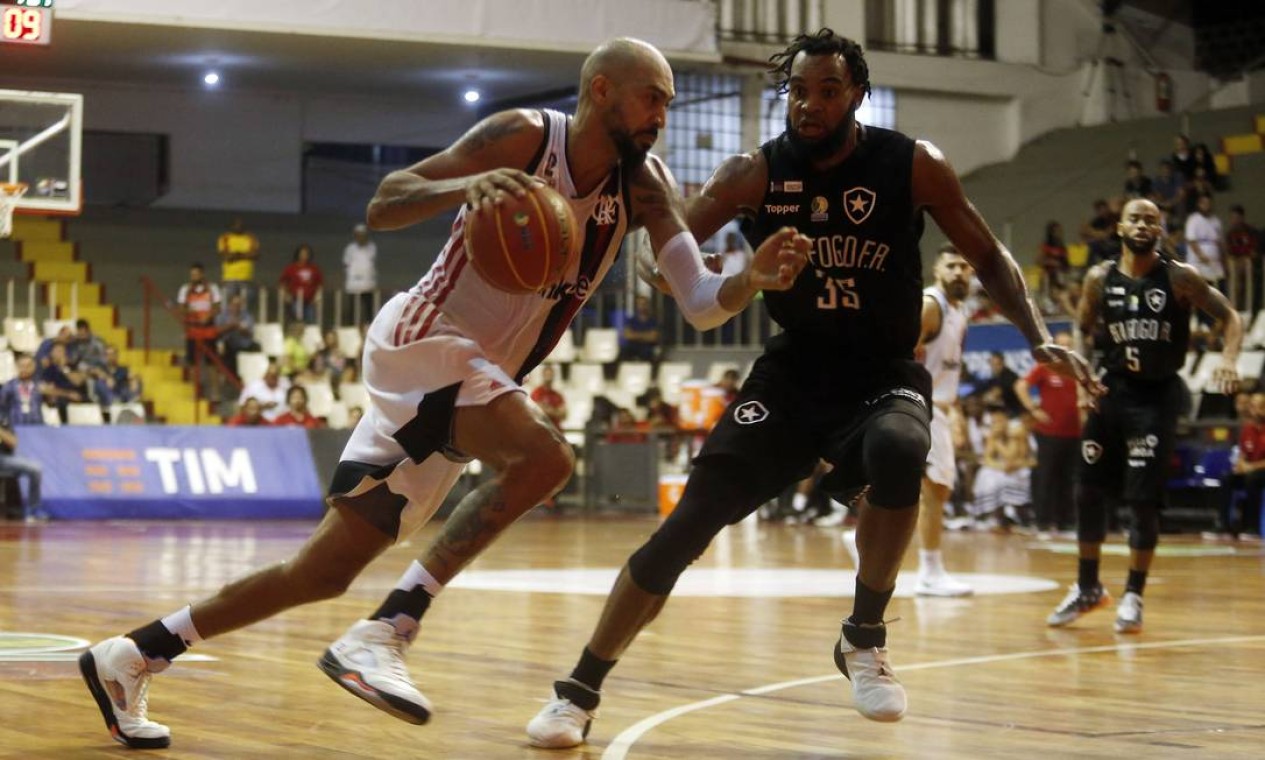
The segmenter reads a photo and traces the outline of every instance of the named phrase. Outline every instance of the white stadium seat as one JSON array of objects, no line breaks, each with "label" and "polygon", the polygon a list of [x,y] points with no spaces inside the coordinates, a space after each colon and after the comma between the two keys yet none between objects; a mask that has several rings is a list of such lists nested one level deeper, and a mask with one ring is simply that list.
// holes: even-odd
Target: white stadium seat
[{"label": "white stadium seat", "polygon": [[0,384],[16,377],[16,360],[13,352],[8,350],[0,350]]},{"label": "white stadium seat", "polygon": [[244,385],[259,379],[263,377],[270,363],[269,357],[261,352],[240,352],[237,356],[237,366],[239,378]]},{"label": "white stadium seat", "polygon": [[38,332],[34,320],[25,318],[4,318],[4,333],[10,347],[13,351],[25,353],[32,353],[37,350],[42,340]]},{"label": "white stadium seat", "polygon": [[607,363],[617,361],[619,354],[619,332],[612,328],[588,328],[584,334],[584,340],[583,361],[591,363]]},{"label": "white stadium seat", "polygon": [[282,356],[284,352],[284,332],[281,323],[257,323],[254,328],[254,338],[260,346],[263,353],[274,358]]},{"label": "white stadium seat", "polygon": [[349,409],[359,406],[363,412],[367,410],[370,402],[368,393],[363,384],[357,383],[342,383],[339,387],[339,398],[344,405]]},{"label": "white stadium seat", "polygon": [[664,362],[659,366],[658,385],[662,393],[663,399],[670,404],[675,404],[679,402],[680,390],[681,383],[693,376],[693,366],[688,362]]},{"label": "white stadium seat", "polygon": [[551,351],[546,360],[548,363],[561,363],[568,364],[575,361],[577,357],[577,353],[574,341],[574,334],[569,327],[563,334],[558,342]]},{"label": "white stadium seat", "polygon": [[130,402],[126,403],[111,403],[108,408],[109,417],[112,424],[143,424],[146,420],[146,412],[144,404],[140,402]]},{"label": "white stadium seat", "polygon": [[55,338],[63,327],[69,328],[73,333],[75,329],[75,322],[70,320],[45,319],[43,325],[43,338]]},{"label": "white stadium seat", "polygon": [[567,385],[572,389],[586,393],[591,396],[604,393],[606,384],[602,366],[598,364],[575,363],[570,367]]},{"label": "white stadium seat", "polygon": [[104,425],[104,416],[101,407],[95,403],[83,402],[85,403],[71,403],[67,405],[67,421],[69,425]]},{"label": "white stadium seat", "polygon": [[346,429],[349,425],[349,418],[348,407],[343,403],[339,401],[332,401],[325,416],[327,425],[330,429]]},{"label": "white stadium seat", "polygon": [[359,329],[355,327],[341,327],[336,330],[339,349],[348,357],[356,359],[358,364],[361,357],[361,353],[363,345],[363,340]]},{"label": "white stadium seat", "polygon": [[1245,325],[1249,325],[1247,333],[1243,342],[1243,348],[1256,348],[1265,347],[1265,309],[1261,309],[1249,323],[1245,321]]},{"label": "white stadium seat", "polygon": [[620,389],[636,396],[643,394],[652,383],[652,364],[645,362],[621,362],[618,369],[616,384]]},{"label": "white stadium seat", "polygon": [[315,325],[305,325],[302,336],[300,340],[302,346],[310,353],[314,354],[320,351],[323,346],[323,336],[320,327]]},{"label": "white stadium seat", "polygon": [[[720,361],[713,361],[709,366],[707,377],[708,382],[714,384],[718,384],[726,371],[733,370],[741,373],[741,367],[738,362]],[[740,380],[742,379],[740,374]]]},{"label": "white stadium seat", "polygon": [[329,417],[330,409],[335,402],[334,392],[331,385],[327,382],[309,384],[304,386],[308,396],[308,407],[311,414],[318,417]]},{"label": "white stadium seat", "polygon": [[41,415],[46,426],[57,427],[61,426],[62,422],[56,406],[41,405]]}]

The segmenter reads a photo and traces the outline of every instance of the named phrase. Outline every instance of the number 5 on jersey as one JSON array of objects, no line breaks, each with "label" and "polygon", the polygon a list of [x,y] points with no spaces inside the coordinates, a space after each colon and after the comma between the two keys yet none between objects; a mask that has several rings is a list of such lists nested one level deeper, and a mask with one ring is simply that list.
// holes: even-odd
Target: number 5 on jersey
[{"label": "number 5 on jersey", "polygon": [[1129,346],[1125,348],[1125,356],[1128,369],[1133,372],[1140,372],[1142,370],[1139,353],[1139,348],[1135,346]]},{"label": "number 5 on jersey", "polygon": [[845,279],[829,277],[817,269],[817,276],[825,280],[825,291],[817,300],[817,308],[825,310],[831,310],[839,308],[860,310],[859,296],[855,289],[855,278],[849,278]]}]

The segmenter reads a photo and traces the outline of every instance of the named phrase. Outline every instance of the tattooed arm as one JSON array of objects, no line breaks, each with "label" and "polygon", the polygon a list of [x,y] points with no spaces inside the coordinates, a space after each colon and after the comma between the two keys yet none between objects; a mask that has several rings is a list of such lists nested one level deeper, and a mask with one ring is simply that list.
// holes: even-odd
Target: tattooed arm
[{"label": "tattooed arm", "polygon": [[1205,312],[1216,321],[1216,330],[1221,334],[1223,345],[1221,365],[1214,370],[1211,380],[1213,389],[1223,393],[1234,393],[1238,386],[1237,360],[1241,349],[1244,331],[1241,317],[1226,297],[1204,280],[1194,268],[1188,265],[1174,262],[1171,274],[1171,280],[1174,292],[1180,302]]},{"label": "tattooed arm", "polygon": [[501,194],[512,192],[522,197],[532,180],[523,170],[538,149],[543,138],[543,119],[539,111],[521,109],[497,113],[479,122],[448,148],[406,169],[392,172],[383,179],[367,209],[367,223],[373,230],[393,230],[412,225],[465,202],[476,208],[489,208]]}]

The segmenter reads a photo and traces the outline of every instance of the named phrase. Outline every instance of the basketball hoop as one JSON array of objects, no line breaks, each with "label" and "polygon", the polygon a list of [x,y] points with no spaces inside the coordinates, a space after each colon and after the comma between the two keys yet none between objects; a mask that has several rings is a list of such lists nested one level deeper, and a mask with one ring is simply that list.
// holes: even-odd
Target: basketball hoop
[{"label": "basketball hoop", "polygon": [[28,188],[26,183],[20,182],[16,183],[0,183],[0,239],[10,237],[12,230],[12,220],[18,202],[25,194]]}]

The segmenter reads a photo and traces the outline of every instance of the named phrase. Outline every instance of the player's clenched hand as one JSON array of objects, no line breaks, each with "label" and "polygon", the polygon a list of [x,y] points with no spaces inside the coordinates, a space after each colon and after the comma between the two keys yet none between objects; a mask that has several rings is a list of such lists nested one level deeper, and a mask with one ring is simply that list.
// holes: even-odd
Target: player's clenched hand
[{"label": "player's clenched hand", "polygon": [[509,168],[500,168],[469,177],[466,187],[466,201],[474,211],[490,210],[493,205],[500,203],[507,194],[512,194],[520,198],[526,197],[527,192],[539,179],[520,170]]},{"label": "player's clenched hand", "polygon": [[1094,375],[1085,359],[1075,352],[1054,343],[1044,343],[1033,348],[1032,353],[1037,362],[1060,374],[1075,380],[1086,392],[1091,400],[1106,394],[1106,388]]},{"label": "player's clenched hand", "polygon": [[748,264],[748,278],[750,286],[757,290],[786,290],[790,288],[807,262],[807,253],[811,250],[812,240],[791,227],[783,227],[771,235],[761,244]]}]

